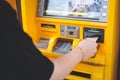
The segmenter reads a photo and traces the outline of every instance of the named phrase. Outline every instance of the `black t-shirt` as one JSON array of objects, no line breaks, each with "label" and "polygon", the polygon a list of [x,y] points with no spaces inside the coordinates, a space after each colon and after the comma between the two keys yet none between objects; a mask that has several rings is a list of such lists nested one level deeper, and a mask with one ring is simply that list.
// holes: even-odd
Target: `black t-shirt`
[{"label": "black t-shirt", "polygon": [[49,80],[49,79],[52,74],[54,67],[53,63],[51,61],[41,54],[41,53],[34,45],[31,38],[22,30],[21,26],[17,20],[16,13],[11,7],[9,4],[4,1],[6,0],[0,0],[0,74],[0,80]]}]

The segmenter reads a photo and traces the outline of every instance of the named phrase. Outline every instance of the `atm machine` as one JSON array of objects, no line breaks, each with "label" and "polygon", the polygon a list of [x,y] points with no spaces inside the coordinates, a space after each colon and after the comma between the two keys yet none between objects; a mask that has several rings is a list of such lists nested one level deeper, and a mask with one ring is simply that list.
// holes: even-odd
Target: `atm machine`
[{"label": "atm machine", "polygon": [[117,45],[118,40],[117,37],[119,28],[118,23],[118,17],[120,17],[118,13],[119,1],[120,0],[21,0],[22,18],[23,27],[24,31],[28,33],[32,38],[34,43],[39,50],[46,56],[50,59],[53,59],[62,56],[66,54],[72,50],[78,45],[79,41],[80,41],[86,38],[99,37],[97,41],[97,43],[99,46],[99,48],[95,56],[87,60],[80,62],[73,70],[65,79],[70,80],[117,80],[116,77],[117,70],[118,44]]}]

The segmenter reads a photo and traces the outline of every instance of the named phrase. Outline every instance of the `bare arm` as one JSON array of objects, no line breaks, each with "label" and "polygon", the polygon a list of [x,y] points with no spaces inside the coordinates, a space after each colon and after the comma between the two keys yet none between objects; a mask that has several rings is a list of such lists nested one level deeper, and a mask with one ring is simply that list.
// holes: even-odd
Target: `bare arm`
[{"label": "bare arm", "polygon": [[97,50],[96,49],[97,45],[96,45],[95,41],[90,40],[86,39],[82,41],[78,44],[78,47],[74,49],[74,50],[63,56],[53,60],[52,63],[53,61],[54,66],[54,70],[50,80],[63,80],[73,69],[81,60],[85,60],[93,56]]}]

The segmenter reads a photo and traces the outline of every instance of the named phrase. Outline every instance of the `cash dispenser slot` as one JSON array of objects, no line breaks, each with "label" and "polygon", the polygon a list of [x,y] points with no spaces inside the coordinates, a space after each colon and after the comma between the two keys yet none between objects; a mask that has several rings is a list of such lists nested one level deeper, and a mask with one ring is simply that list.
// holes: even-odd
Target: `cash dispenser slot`
[{"label": "cash dispenser slot", "polygon": [[104,29],[91,28],[84,28],[84,35],[83,35],[85,40],[85,38],[87,38],[98,37],[98,38],[97,42],[100,43],[104,43]]},{"label": "cash dispenser slot", "polygon": [[82,77],[91,79],[91,74],[81,72],[73,71],[69,74]]},{"label": "cash dispenser slot", "polygon": [[[91,74],[87,73],[80,72],[74,71],[73,71],[69,74],[77,77],[79,77],[77,76],[84,78],[85,80],[88,79],[86,80],[91,79]],[[72,80],[74,79],[69,79],[69,77],[68,77],[63,80]]]}]

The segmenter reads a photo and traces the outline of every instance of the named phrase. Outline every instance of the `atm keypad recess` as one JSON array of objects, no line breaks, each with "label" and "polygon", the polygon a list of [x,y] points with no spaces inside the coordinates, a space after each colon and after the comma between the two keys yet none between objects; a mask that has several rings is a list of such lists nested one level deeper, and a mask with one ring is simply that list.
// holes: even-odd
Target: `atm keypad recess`
[{"label": "atm keypad recess", "polygon": [[55,53],[66,54],[72,50],[72,40],[69,40],[59,39],[55,45],[53,51]]}]

